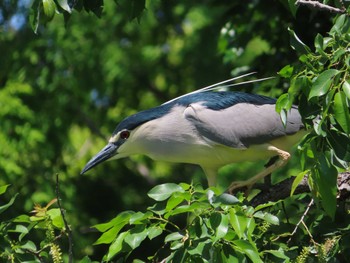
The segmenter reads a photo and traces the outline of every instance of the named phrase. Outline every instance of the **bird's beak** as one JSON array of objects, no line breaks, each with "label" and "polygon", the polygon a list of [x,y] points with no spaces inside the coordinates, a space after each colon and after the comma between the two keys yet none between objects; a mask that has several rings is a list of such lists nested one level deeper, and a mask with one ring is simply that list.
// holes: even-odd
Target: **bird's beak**
[{"label": "bird's beak", "polygon": [[105,147],[88,162],[85,166],[81,172],[81,174],[83,174],[97,165],[109,159],[114,156],[117,152],[118,146],[112,143],[108,143]]}]

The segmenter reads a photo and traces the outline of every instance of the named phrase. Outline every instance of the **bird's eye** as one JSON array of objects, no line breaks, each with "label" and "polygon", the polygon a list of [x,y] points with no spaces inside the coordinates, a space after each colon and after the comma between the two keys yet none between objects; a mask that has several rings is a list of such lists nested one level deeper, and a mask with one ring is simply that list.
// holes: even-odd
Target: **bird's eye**
[{"label": "bird's eye", "polygon": [[120,137],[121,139],[125,139],[124,140],[129,138],[130,134],[131,133],[127,130],[123,130],[122,132],[121,130]]}]

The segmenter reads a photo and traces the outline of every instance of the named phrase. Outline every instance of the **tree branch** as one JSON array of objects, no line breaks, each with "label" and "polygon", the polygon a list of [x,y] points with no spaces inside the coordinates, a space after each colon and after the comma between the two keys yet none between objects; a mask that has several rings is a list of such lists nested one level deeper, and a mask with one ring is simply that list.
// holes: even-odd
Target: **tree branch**
[{"label": "tree branch", "polygon": [[[254,206],[272,201],[272,202],[284,199],[290,196],[292,186],[294,179],[294,177],[285,180],[275,185],[270,186],[266,187],[267,186],[257,187],[262,191],[258,195],[253,198],[250,202],[251,205]],[[337,197],[339,201],[344,201],[350,197],[350,172],[339,173],[337,181],[338,187],[338,195]],[[300,184],[299,184],[293,194],[309,193],[310,189],[308,183],[307,177],[304,177]]]},{"label": "tree branch", "polygon": [[72,263],[73,261],[73,243],[72,232],[70,226],[69,226],[65,216],[65,212],[61,205],[60,199],[59,184],[59,176],[57,172],[56,177],[56,190],[57,204],[60,210],[61,215],[65,226],[68,237],[69,249],[69,263]]},{"label": "tree branch", "polygon": [[318,1],[308,0],[297,0],[295,4],[298,5],[304,5],[314,9],[323,10],[335,13],[344,14],[346,11],[345,7],[343,5],[341,9],[340,8],[336,8],[319,2]]}]

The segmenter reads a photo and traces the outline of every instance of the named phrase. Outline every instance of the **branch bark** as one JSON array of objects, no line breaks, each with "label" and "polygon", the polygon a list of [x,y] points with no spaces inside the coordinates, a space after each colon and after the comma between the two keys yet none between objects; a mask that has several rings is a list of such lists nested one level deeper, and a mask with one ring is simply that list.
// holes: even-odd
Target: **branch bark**
[{"label": "branch bark", "polygon": [[[272,201],[272,202],[287,198],[290,194],[294,179],[293,177],[285,180],[275,185],[270,186],[266,187],[266,185],[258,188],[262,191],[258,195],[253,198],[250,202],[251,205],[254,206]],[[337,197],[339,201],[344,201],[350,197],[350,172],[339,173],[337,182],[338,186],[338,195]],[[297,187],[294,194],[309,193],[310,189],[308,183],[307,177],[304,177],[300,184]]]},{"label": "branch bark", "polygon": [[[295,4],[298,5],[304,5],[314,9],[317,9],[323,11],[327,11],[335,13],[344,14],[346,11],[346,7],[345,9],[344,4],[341,9],[324,4],[317,1],[307,0],[297,0]],[[342,4],[342,1],[341,2]]]}]

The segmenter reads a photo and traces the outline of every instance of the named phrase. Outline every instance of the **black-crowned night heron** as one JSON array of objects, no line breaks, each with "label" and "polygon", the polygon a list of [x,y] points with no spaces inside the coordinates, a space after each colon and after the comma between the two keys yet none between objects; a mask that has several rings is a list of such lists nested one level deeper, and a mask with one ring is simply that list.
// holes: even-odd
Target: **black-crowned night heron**
[{"label": "black-crowned night heron", "polygon": [[154,108],[139,112],[124,119],[115,129],[107,145],[95,156],[88,162],[82,171],[84,173],[93,167],[109,159],[117,159],[136,154],[144,154],[155,160],[183,163],[197,164],[202,167],[207,177],[209,186],[214,186],[216,182],[217,172],[219,168],[225,165],[238,162],[259,160],[279,156],[278,160],[260,173],[244,181],[234,182],[230,185],[229,191],[245,186],[249,187],[259,180],[285,164],[290,157],[289,151],[293,145],[297,143],[304,134],[304,126],[297,108],[293,106],[287,115],[286,126],[282,122],[280,116],[275,110],[276,100],[268,97],[239,92],[219,91],[211,91],[219,85],[213,85],[192,93],[187,94]]}]

